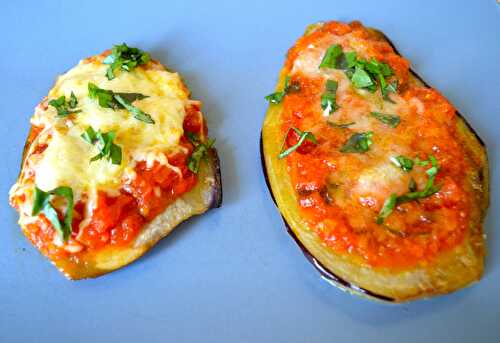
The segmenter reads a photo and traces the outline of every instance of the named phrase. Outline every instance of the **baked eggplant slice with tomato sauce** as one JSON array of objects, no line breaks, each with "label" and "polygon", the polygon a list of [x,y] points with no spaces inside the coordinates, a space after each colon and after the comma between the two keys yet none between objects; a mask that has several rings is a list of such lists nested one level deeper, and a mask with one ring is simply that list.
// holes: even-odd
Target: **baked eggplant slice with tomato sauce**
[{"label": "baked eggplant slice with tomato sauce", "polygon": [[31,130],[25,146],[20,176],[10,192],[10,202],[20,215],[19,223],[24,233],[37,248],[69,279],[79,279],[99,276],[128,264],[140,257],[184,220],[221,205],[222,197],[219,163],[213,140],[208,138],[206,123],[200,109],[201,103],[190,99],[190,93],[178,74],[168,70],[144,51],[121,44],[102,54],[85,59],[58,79],[46,98],[37,106],[31,121]]},{"label": "baked eggplant slice with tomato sauce", "polygon": [[409,67],[409,62],[399,55],[390,41],[380,32],[356,22],[348,24],[333,21],[312,25],[289,51],[275,92],[266,97],[270,104],[263,126],[261,146],[265,172],[269,187],[289,231],[308,258],[328,281],[349,292],[376,300],[400,302],[448,293],[466,286],[482,278],[485,250],[485,241],[482,225],[489,201],[488,161],[485,146],[472,129],[444,96],[424,83]]}]

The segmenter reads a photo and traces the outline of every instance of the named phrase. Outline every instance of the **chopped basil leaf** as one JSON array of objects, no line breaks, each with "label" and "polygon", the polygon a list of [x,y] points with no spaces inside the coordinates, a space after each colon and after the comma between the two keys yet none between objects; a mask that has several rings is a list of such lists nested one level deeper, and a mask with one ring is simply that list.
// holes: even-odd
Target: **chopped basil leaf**
[{"label": "chopped basil leaf", "polygon": [[77,106],[78,102],[78,101],[75,95],[72,90],[70,95],[70,99],[68,103],[69,107],[71,108],[75,108]]},{"label": "chopped basil leaf", "polygon": [[194,145],[194,149],[188,161],[188,169],[192,171],[193,173],[198,174],[201,160],[207,160],[209,150],[211,149],[215,142],[215,139],[210,139],[205,143],[201,142],[199,138],[194,134],[188,131],[188,138],[193,145]]},{"label": "chopped basil leaf", "polygon": [[366,71],[359,66],[356,66],[355,69],[354,73],[352,76],[351,80],[353,84],[354,87],[359,88],[364,88],[369,87],[374,85],[373,81]]},{"label": "chopped basil leaf", "polygon": [[268,95],[264,98],[268,101],[273,104],[279,104],[283,100],[284,96],[291,93],[298,92],[300,91],[300,84],[296,82],[292,82],[290,85],[290,76],[286,76],[283,89],[282,91],[278,91]]},{"label": "chopped basil leaf", "polygon": [[442,185],[434,185],[434,181],[438,171],[439,171],[439,167],[436,159],[433,155],[429,155],[429,159],[431,163],[432,167],[425,172],[429,177],[424,188],[424,190],[411,192],[398,197],[400,203],[408,202],[414,200],[423,198],[428,197],[439,191]]},{"label": "chopped basil leaf", "polygon": [[365,133],[356,133],[351,136],[345,144],[341,147],[340,151],[346,153],[364,153],[369,150],[369,146],[373,143],[371,139],[373,132],[367,132]]},{"label": "chopped basil leaf", "polygon": [[385,76],[389,76],[393,75],[393,72],[391,68],[387,64],[382,62],[378,62],[375,58],[372,58],[371,60],[367,62],[365,60],[365,67],[370,73],[375,74],[379,74],[385,77]]},{"label": "chopped basil leaf", "polygon": [[111,54],[104,59],[103,63],[110,65],[105,73],[109,81],[115,78],[115,71],[119,69],[129,72],[138,66],[149,62],[150,58],[149,54],[137,48],[129,47],[124,43],[120,45],[115,45],[112,49]]},{"label": "chopped basil leaf", "polygon": [[387,89],[388,85],[385,79],[387,77],[393,75],[393,71],[386,63],[378,62],[376,59],[372,58],[369,62],[365,62],[365,67],[369,72],[372,78],[374,79],[376,78],[380,87],[383,98],[386,99],[388,90]]},{"label": "chopped basil leaf", "polygon": [[57,115],[61,117],[66,116],[69,114],[69,113],[66,107],[66,100],[64,95],[62,96],[58,97],[60,98],[50,100],[48,104],[53,107],[57,110]]},{"label": "chopped basil leaf", "polygon": [[349,68],[353,68],[356,64],[357,55],[356,52],[352,51],[344,53],[347,64],[348,69]]},{"label": "chopped basil leaf", "polygon": [[396,157],[391,157],[391,161],[398,167],[407,172],[411,171],[413,167],[414,163],[411,159],[401,155]]},{"label": "chopped basil leaf", "polygon": [[90,126],[89,126],[81,136],[84,140],[91,144],[93,144],[96,139],[96,133],[94,129]]},{"label": "chopped basil leaf", "polygon": [[324,111],[328,110],[328,115],[335,111],[339,108],[337,104],[336,103],[336,90],[337,92],[338,85],[337,81],[333,80],[327,80],[326,83],[325,88],[325,92],[322,94],[321,99],[321,106]]},{"label": "chopped basil leaf", "polygon": [[334,44],[328,48],[320,64],[319,68],[337,68],[337,62],[339,57],[343,54],[342,49],[342,47],[338,44]]},{"label": "chopped basil leaf", "polygon": [[336,123],[327,121],[327,124],[330,126],[340,128],[347,128],[355,124],[355,122],[341,123]]},{"label": "chopped basil leaf", "polygon": [[41,190],[37,187],[35,185],[34,194],[34,198],[32,212],[32,216],[34,216],[38,214],[43,208],[49,196],[49,194]]},{"label": "chopped basil leaf", "polygon": [[368,61],[357,57],[356,51],[343,52],[341,45],[335,44],[328,48],[320,64],[319,68],[334,68],[344,70],[345,74],[351,81],[354,87],[365,89],[374,93],[379,85],[384,100],[393,102],[388,96],[388,92],[397,92],[397,79],[389,84],[385,78],[395,74],[388,64],[380,62],[373,58]]},{"label": "chopped basil leaf", "polygon": [[420,199],[428,197],[434,194],[440,190],[441,186],[437,186],[431,185],[430,187],[426,187],[423,191],[416,191],[407,193],[402,195],[398,197],[398,204],[400,204]]},{"label": "chopped basil leaf", "polygon": [[130,103],[131,103],[137,100],[141,100],[149,97],[140,93],[128,93],[118,92],[114,92],[115,95],[118,95],[126,101]]},{"label": "chopped basil leaf", "polygon": [[[439,168],[437,160],[434,156],[430,155],[429,160],[431,161],[432,167],[426,171],[426,172],[429,177],[423,190],[421,191],[417,191],[417,186],[415,180],[412,178],[409,185],[410,192],[404,194],[396,197],[395,205],[390,210],[384,205],[378,216],[376,220],[377,224],[381,225],[386,217],[391,213],[393,208],[398,205],[401,204],[429,197],[439,191],[442,185],[434,185],[434,181]],[[386,203],[392,198],[394,194],[392,194],[390,198],[386,200]],[[391,203],[394,200],[390,200]],[[387,214],[385,213],[390,212]]]},{"label": "chopped basil leaf", "polygon": [[138,108],[132,105],[132,102],[136,100],[141,100],[148,97],[148,96],[138,93],[116,93],[110,90],[103,89],[92,83],[88,83],[88,92],[90,98],[97,99],[100,106],[106,108],[110,108],[115,110],[122,109],[128,110],[136,119],[149,124],[155,124],[155,122],[150,115],[144,112]]},{"label": "chopped basil leaf", "polygon": [[420,160],[419,157],[416,157],[414,161],[416,165],[421,166],[426,166],[430,163],[429,162],[428,160]]},{"label": "chopped basil leaf", "polygon": [[396,115],[380,113],[381,112],[371,112],[371,115],[378,120],[383,123],[393,128],[397,127],[399,125],[400,121],[400,117]]},{"label": "chopped basil leaf", "polygon": [[[35,216],[42,212],[51,223],[56,231],[65,242],[69,237],[72,231],[73,210],[74,206],[73,193],[72,188],[64,186],[58,187],[51,191],[47,192],[44,191],[35,186],[34,193],[34,201],[32,211],[32,215]],[[57,212],[50,202],[50,195],[60,196],[65,198],[67,202],[67,207],[63,222],[60,221]]]},{"label": "chopped basil leaf", "polygon": [[390,76],[394,74],[393,71],[389,65],[385,63],[379,63],[380,69],[381,72],[383,76]]},{"label": "chopped basil leaf", "polygon": [[285,95],[286,94],[282,91],[280,91],[267,95],[265,98],[266,100],[273,104],[277,104],[281,103],[282,100]]},{"label": "chopped basil leaf", "polygon": [[74,93],[72,92],[71,91],[70,100],[66,102],[66,99],[64,95],[60,96],[59,98],[50,100],[48,104],[53,107],[57,110],[57,116],[60,117],[65,117],[71,114],[81,112],[81,110],[77,110],[75,109],[78,103],[77,99]]},{"label": "chopped basil leaf", "polygon": [[389,97],[389,93],[395,93],[397,92],[398,84],[398,80],[395,80],[393,81],[385,86],[386,87],[381,88],[381,92],[384,100],[389,102],[394,103],[394,101]]},{"label": "chopped basil leaf", "polygon": [[429,159],[431,163],[432,167],[426,171],[429,177],[432,177],[436,175],[438,171],[439,166],[438,165],[437,160],[432,154],[431,156],[430,154]]},{"label": "chopped basil leaf", "polygon": [[395,193],[391,194],[389,198],[386,199],[380,212],[376,219],[376,223],[380,225],[384,222],[384,221],[392,212],[396,205],[397,201],[397,196]]},{"label": "chopped basil leaf", "polygon": [[118,145],[112,144],[110,147],[110,158],[113,164],[118,165],[120,165],[122,160],[122,149]]},{"label": "chopped basil leaf", "polygon": [[86,130],[81,136],[82,138],[90,144],[96,145],[100,151],[98,154],[91,158],[90,162],[92,162],[105,158],[113,163],[111,164],[120,165],[122,161],[122,151],[121,147],[117,145],[113,142],[115,138],[115,132],[111,131],[112,132],[102,133],[100,130],[96,132],[93,128],[89,126]]},{"label": "chopped basil leaf", "polygon": [[120,108],[120,106],[113,97],[114,93],[110,90],[103,89],[94,84],[89,82],[88,85],[88,94],[91,99],[97,99],[98,103],[101,107],[115,109],[115,110]]},{"label": "chopped basil leaf", "polygon": [[119,103],[126,109],[134,115],[134,118],[149,124],[154,124],[155,122],[150,115],[144,112],[138,108],[134,106],[129,102],[125,100],[121,95],[115,94],[114,97],[118,103]]},{"label": "chopped basil leaf", "polygon": [[[301,146],[306,139],[316,144],[318,143],[316,138],[313,133],[312,133],[308,131],[303,132],[298,129],[294,127],[288,129],[284,137],[284,140],[282,145],[280,154],[278,156],[279,160],[287,156]],[[298,142],[294,145],[285,150],[284,149],[287,137],[289,133],[292,129],[299,135],[299,139]]]}]

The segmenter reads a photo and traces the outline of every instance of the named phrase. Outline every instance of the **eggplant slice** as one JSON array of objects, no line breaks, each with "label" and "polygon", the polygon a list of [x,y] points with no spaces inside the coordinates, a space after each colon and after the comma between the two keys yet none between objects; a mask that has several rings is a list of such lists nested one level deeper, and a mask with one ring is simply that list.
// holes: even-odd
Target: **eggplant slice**
[{"label": "eggplant slice", "polygon": [[[67,258],[48,258],[68,279],[75,280],[96,277],[111,272],[136,260],[152,248],[158,241],[166,236],[181,223],[196,215],[200,215],[211,209],[220,207],[222,202],[222,188],[219,157],[214,147],[208,149],[207,158],[200,163],[196,185],[189,191],[181,195],[160,214],[144,226],[134,240],[125,246],[116,247],[109,244],[102,248],[95,250],[85,250],[76,257],[70,254]],[[31,139],[31,131],[25,144],[22,159],[21,170],[17,184],[13,187],[11,195],[17,187],[22,186],[24,181],[23,177],[26,159],[30,158],[30,152],[36,141]],[[142,68],[148,69],[172,72],[157,61],[151,60],[147,66]],[[190,92],[181,79],[175,76],[174,81],[178,79],[178,92],[189,99]],[[108,53],[88,58],[84,63],[95,63],[102,60]],[[24,233],[29,239],[30,233],[26,226],[20,225]],[[47,98],[41,103],[46,105]]]},{"label": "eggplant slice", "polygon": [[[281,213],[286,228],[305,256],[313,265],[324,279],[342,290],[371,300],[396,303],[445,294],[467,286],[481,278],[484,267],[485,243],[482,226],[489,203],[489,173],[486,146],[461,114],[457,112],[457,125],[458,139],[466,149],[466,154],[476,161],[480,161],[476,169],[467,174],[467,180],[474,190],[475,205],[471,212],[469,230],[461,244],[437,256],[431,265],[424,267],[415,267],[408,270],[396,271],[372,267],[357,256],[336,253],[333,249],[327,247],[302,219],[299,210],[297,195],[287,171],[286,162],[278,159],[282,141],[281,104],[270,104],[263,125],[260,144],[263,172],[274,202]],[[415,84],[429,86],[410,68],[410,82]],[[276,89],[280,91],[284,87],[287,71],[285,66],[281,72]],[[322,27],[325,23],[322,22],[308,26],[304,35],[308,35]],[[368,28],[370,32],[385,40],[397,51],[393,44],[380,31]]]}]

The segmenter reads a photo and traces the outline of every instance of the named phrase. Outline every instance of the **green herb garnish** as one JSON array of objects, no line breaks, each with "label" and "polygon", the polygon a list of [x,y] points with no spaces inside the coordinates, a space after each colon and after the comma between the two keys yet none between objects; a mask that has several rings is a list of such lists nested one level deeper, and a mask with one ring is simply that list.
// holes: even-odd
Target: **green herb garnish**
[{"label": "green herb garnish", "polygon": [[137,48],[129,47],[124,43],[120,45],[115,45],[112,49],[111,54],[104,59],[103,63],[110,65],[105,73],[109,81],[115,78],[115,73],[117,70],[121,70],[129,72],[131,71],[139,65],[145,64],[149,62],[150,58],[149,54]]},{"label": "green herb garnish", "polygon": [[284,96],[291,93],[298,92],[300,91],[300,84],[296,82],[292,82],[290,85],[290,76],[286,76],[285,78],[284,87],[282,91],[278,91],[268,95],[264,98],[268,101],[273,104],[279,104],[283,100]]},{"label": "green herb garnish", "polygon": [[392,102],[388,95],[391,92],[396,92],[398,85],[397,80],[388,83],[386,78],[395,74],[388,64],[380,62],[373,58],[369,60],[358,58],[356,52],[352,51],[347,52],[343,52],[341,45],[335,44],[328,48],[320,64],[319,68],[331,68],[342,69],[350,80],[355,88],[364,89],[374,93],[379,85],[384,100]]},{"label": "green herb garnish", "polygon": [[53,107],[57,110],[57,116],[60,117],[65,117],[71,114],[81,112],[81,110],[77,110],[75,109],[78,104],[78,100],[73,92],[72,91],[70,97],[69,101],[66,101],[66,99],[64,95],[60,96],[59,98],[50,100],[48,104]]},{"label": "green herb garnish", "polygon": [[401,155],[399,156],[390,158],[391,162],[402,169],[403,170],[407,172],[411,171],[413,167],[414,163],[411,159]]},{"label": "green herb garnish", "polygon": [[[52,224],[63,241],[66,241],[69,237],[72,231],[73,209],[74,205],[73,196],[73,192],[70,187],[62,186],[48,192],[42,190],[35,186],[34,193],[34,199],[32,211],[32,216],[35,216],[42,212]],[[65,197],[67,204],[67,206],[63,222],[59,221],[58,213],[50,202],[51,195]]]},{"label": "green herb garnish", "polygon": [[416,157],[414,161],[415,164],[419,166],[426,166],[428,165],[430,161],[428,160],[422,160],[418,157]]},{"label": "green herb garnish", "polygon": [[334,44],[327,49],[325,54],[320,64],[319,68],[337,68],[337,65],[339,57],[343,54],[342,49],[342,47],[338,44]]},{"label": "green herb garnish", "polygon": [[[306,139],[316,144],[318,143],[316,138],[312,132],[307,131],[303,132],[300,130],[294,127],[288,129],[285,135],[282,145],[280,154],[278,156],[279,160],[287,156],[301,146]],[[299,139],[297,143],[285,150],[284,149],[287,138],[290,131],[290,130],[294,130],[299,136]]]},{"label": "green herb garnish", "polygon": [[354,133],[348,140],[341,148],[340,151],[346,153],[364,153],[368,151],[370,146],[373,142],[372,142],[371,138],[373,134],[372,132],[367,132],[363,133]]},{"label": "green herb garnish", "polygon": [[341,54],[337,60],[337,64],[336,68],[339,69],[344,70],[347,74],[347,71],[351,71],[350,72],[348,76],[350,79],[352,76],[353,70],[356,64],[357,59],[356,54],[357,53],[353,51],[349,51],[342,54]]},{"label": "green herb garnish", "polygon": [[375,83],[365,69],[361,66],[357,65],[354,70],[354,72],[351,78],[352,83],[354,87],[359,88],[367,88],[371,87],[370,90],[372,90],[375,85]]},{"label": "green herb garnish", "polygon": [[103,133],[99,130],[97,133],[90,125],[86,130],[81,136],[82,138],[90,144],[96,145],[100,152],[95,156],[91,158],[90,162],[92,162],[105,158],[113,163],[111,164],[120,165],[122,161],[122,151],[121,147],[117,145],[113,142],[116,136],[115,132],[111,131],[112,132]]},{"label": "green herb garnish", "polygon": [[400,121],[400,117],[396,115],[380,113],[381,112],[371,112],[371,116],[372,116],[381,122],[393,128],[397,127],[399,125]]},{"label": "green herb garnish", "polygon": [[88,93],[90,98],[96,99],[101,107],[115,109],[113,110],[125,109],[132,113],[135,119],[142,121],[149,124],[155,124],[155,122],[150,115],[144,112],[138,108],[132,105],[132,102],[136,100],[141,100],[148,97],[139,93],[116,93],[110,90],[103,89],[92,83],[88,83]]},{"label": "green herb garnish", "polygon": [[387,217],[391,214],[397,203],[397,195],[394,193],[390,195],[390,197],[386,199],[380,212],[376,219],[376,223],[380,225],[382,224]]},{"label": "green herb garnish", "polygon": [[[429,159],[431,163],[431,168],[426,171],[427,176],[428,174],[428,179],[424,188],[422,191],[417,191],[417,186],[415,180],[411,178],[409,186],[410,192],[404,194],[399,196],[396,196],[395,201],[391,199],[396,195],[393,194],[386,200],[383,207],[378,216],[376,220],[377,224],[382,224],[385,218],[387,218],[395,207],[400,204],[421,199],[426,198],[436,193],[441,189],[441,185],[434,185],[435,178],[439,169],[439,167],[436,158],[430,154]],[[395,203],[391,206],[389,205]]]},{"label": "green herb garnish", "polygon": [[327,120],[327,124],[330,126],[340,128],[347,128],[355,124],[355,122],[341,123],[336,123],[328,121]]},{"label": "green herb garnish", "polygon": [[124,99],[123,97],[118,94],[114,94],[116,95],[114,96],[118,103],[119,103],[126,109],[133,114],[134,118],[149,124],[153,124],[155,123],[151,116],[138,108],[134,106],[129,102]]},{"label": "green herb garnish", "polygon": [[325,90],[321,97],[321,106],[323,110],[328,112],[328,115],[332,113],[338,109],[339,107],[336,103],[336,93],[338,86],[338,85],[337,81],[333,80],[326,80]]},{"label": "green herb garnish", "polygon": [[398,80],[394,80],[386,85],[384,88],[381,88],[381,94],[382,92],[383,99],[389,102],[394,103],[394,101],[389,97],[389,93],[396,93],[398,88]]},{"label": "green herb garnish", "polygon": [[194,149],[188,161],[188,169],[192,171],[192,172],[196,174],[199,172],[200,164],[201,160],[206,160],[208,157],[208,153],[215,143],[215,139],[210,139],[205,143],[201,142],[198,136],[190,132],[189,131],[187,135],[190,142],[194,145]]}]

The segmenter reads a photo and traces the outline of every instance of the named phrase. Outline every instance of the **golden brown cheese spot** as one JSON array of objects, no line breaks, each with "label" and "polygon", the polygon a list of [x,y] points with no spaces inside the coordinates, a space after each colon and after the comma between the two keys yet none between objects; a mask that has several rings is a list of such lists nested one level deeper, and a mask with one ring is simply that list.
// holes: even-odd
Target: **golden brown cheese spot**
[{"label": "golden brown cheese spot", "polygon": [[[369,265],[396,268],[408,267],[427,263],[440,253],[459,244],[465,235],[472,195],[465,185],[465,172],[471,167],[463,149],[455,138],[455,108],[435,90],[408,84],[409,62],[394,53],[391,47],[357,23],[347,24],[331,22],[299,40],[289,52],[286,67],[293,81],[300,84],[300,92],[287,94],[283,103],[283,135],[291,126],[314,133],[319,143],[310,153],[293,153],[287,156],[288,168],[299,198],[300,208],[309,225],[327,245],[338,252],[355,254],[364,258]],[[342,70],[318,69],[325,52],[331,44],[340,44],[345,51],[353,50],[365,59],[375,58],[390,65],[400,83],[398,94],[390,94],[394,103],[383,101],[380,94],[354,88]],[[431,154],[437,158],[440,168],[435,183],[442,186],[439,192],[427,198],[399,205],[381,226],[374,222],[385,200],[393,193],[400,195],[408,192],[409,180],[414,179],[419,190],[423,189],[428,178],[425,172],[429,167],[415,166],[411,172],[405,172],[395,165],[390,159],[400,155],[425,159]],[[373,132],[371,149],[364,153],[343,153],[339,150],[354,132]],[[340,108],[327,117],[319,104],[327,79],[338,81],[336,100]],[[369,114],[373,111],[394,114],[400,117],[401,123],[394,128],[382,123]],[[332,127],[327,122],[340,123],[355,122],[347,128]]]}]

